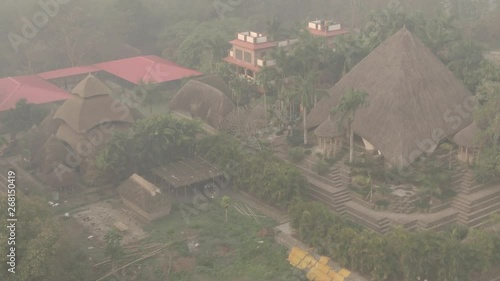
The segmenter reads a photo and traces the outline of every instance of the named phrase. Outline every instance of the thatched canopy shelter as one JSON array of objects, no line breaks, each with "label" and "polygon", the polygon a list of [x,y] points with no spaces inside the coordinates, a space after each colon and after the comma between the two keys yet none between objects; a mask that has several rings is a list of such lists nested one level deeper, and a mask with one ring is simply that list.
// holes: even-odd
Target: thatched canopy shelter
[{"label": "thatched canopy shelter", "polygon": [[199,118],[212,127],[218,129],[222,123],[226,115],[232,111],[235,107],[231,100],[226,95],[223,91],[228,91],[227,85],[220,81],[216,81],[220,78],[207,78],[201,81],[195,80],[191,80],[184,85],[177,93],[169,103],[169,107],[171,111],[190,116],[193,118]]},{"label": "thatched canopy shelter", "polygon": [[322,153],[328,157],[330,157],[334,155],[342,149],[343,139],[346,135],[346,131],[344,127],[339,125],[338,118],[333,118],[330,116],[315,129],[314,133],[318,138],[318,144],[317,151]]},{"label": "thatched canopy shelter", "polygon": [[119,104],[109,95],[113,92],[107,86],[93,75],[90,75],[75,87],[73,91],[74,95],[65,102],[57,111],[54,116],[54,119],[60,119],[69,125],[72,129],[78,133],[83,133],[104,122],[110,122],[115,121],[133,123],[134,119],[130,111],[126,112],[121,108],[126,106]]},{"label": "thatched canopy shelter", "polygon": [[65,144],[54,136],[50,136],[47,140],[36,155],[34,160],[38,168],[40,173],[45,174],[51,173],[59,163],[65,163],[67,157],[71,150],[65,146]]},{"label": "thatched canopy shelter", "polygon": [[186,191],[188,187],[213,180],[224,175],[219,169],[207,161],[199,157],[184,159],[153,169],[153,174],[163,180],[169,188],[173,189],[177,192],[178,189],[182,188]]},{"label": "thatched canopy shelter", "polygon": [[459,145],[458,158],[459,160],[468,164],[471,164],[477,156],[479,152],[479,146],[477,142],[477,138],[481,131],[476,122],[474,122],[456,134],[453,138],[453,142]]},{"label": "thatched canopy shelter", "polygon": [[78,176],[75,170],[68,167],[62,163],[58,163],[52,171],[46,174],[41,174],[41,178],[43,182],[55,189],[60,189],[58,190],[70,188],[76,184]]},{"label": "thatched canopy shelter", "polygon": [[213,75],[208,75],[210,76],[205,76],[198,78],[192,79],[201,82],[217,89],[223,93],[227,96],[231,96],[232,92],[231,88],[227,85],[221,77]]},{"label": "thatched canopy shelter", "polygon": [[[102,129],[101,126],[96,126],[82,134],[78,133],[71,128],[68,124],[64,123],[60,126],[55,136],[59,139],[67,143],[74,151],[83,156],[87,156],[93,153],[105,145],[112,137],[113,131],[125,131],[129,128],[129,124],[124,122],[112,122],[114,123],[102,124]],[[90,149],[93,151],[88,151]]]},{"label": "thatched canopy shelter", "polygon": [[117,189],[117,190],[125,205],[131,209],[147,221],[152,221],[170,214],[171,204],[167,195],[161,192],[161,190],[153,184],[135,173],[133,175],[122,183]]},{"label": "thatched canopy shelter", "polygon": [[[435,55],[417,38],[404,28],[384,42],[359,63],[332,88],[329,95],[321,100],[312,110],[307,118],[309,128],[316,127],[326,120],[343,95],[354,89],[368,93],[368,106],[358,109],[353,125],[354,132],[381,152],[389,163],[395,166],[407,166],[424,152],[432,153],[439,142],[469,125],[473,120],[461,117],[459,113],[453,112],[457,106],[468,106],[472,97],[471,93]],[[422,143],[428,143],[431,139],[433,144],[422,148]],[[460,122],[455,122],[455,118],[460,118]]]}]

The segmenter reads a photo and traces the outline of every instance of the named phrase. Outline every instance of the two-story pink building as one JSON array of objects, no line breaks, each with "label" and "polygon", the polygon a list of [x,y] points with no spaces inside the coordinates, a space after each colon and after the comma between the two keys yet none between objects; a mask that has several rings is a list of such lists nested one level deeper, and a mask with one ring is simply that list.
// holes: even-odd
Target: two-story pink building
[{"label": "two-story pink building", "polygon": [[[237,33],[237,38],[229,42],[232,46],[229,52],[229,56],[223,59],[228,63],[236,67],[237,73],[253,79],[262,67],[276,65],[276,61],[271,58],[271,52],[276,48],[286,48],[299,41],[295,39],[271,42],[266,35],[251,31]],[[341,27],[341,25],[332,21],[317,20],[308,23],[308,30],[312,35],[324,37],[330,40],[336,36],[348,33],[349,31]]]}]

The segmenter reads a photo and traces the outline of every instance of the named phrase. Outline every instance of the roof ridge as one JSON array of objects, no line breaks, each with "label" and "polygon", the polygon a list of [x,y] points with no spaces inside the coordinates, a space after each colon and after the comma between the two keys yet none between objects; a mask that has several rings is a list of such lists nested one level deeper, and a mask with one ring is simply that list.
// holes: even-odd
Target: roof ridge
[{"label": "roof ridge", "polygon": [[13,82],[17,84],[16,88],[9,94],[8,95],[2,102],[1,104],[0,102],[0,107],[4,107],[2,106],[8,101],[9,101],[12,96],[14,96],[18,89],[21,87],[22,83],[21,83],[12,77],[7,77],[8,79],[13,81]]}]

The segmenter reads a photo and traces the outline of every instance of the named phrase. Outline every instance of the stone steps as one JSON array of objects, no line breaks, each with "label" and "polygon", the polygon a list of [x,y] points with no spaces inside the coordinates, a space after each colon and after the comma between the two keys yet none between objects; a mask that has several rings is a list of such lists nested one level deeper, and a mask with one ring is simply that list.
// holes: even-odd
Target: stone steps
[{"label": "stone steps", "polygon": [[353,202],[350,202],[345,205],[346,210],[346,214],[349,219],[372,230],[381,234],[385,234],[391,230],[392,224],[388,218],[382,217],[373,216],[373,213],[369,214],[371,210],[365,208]]},{"label": "stone steps", "polygon": [[499,200],[496,204],[488,206],[467,216],[467,225],[470,227],[476,227],[480,224],[486,219],[491,216],[491,214],[495,213],[500,211],[500,202]]},{"label": "stone steps", "polygon": [[453,210],[449,210],[447,211],[443,211],[443,214],[444,213],[442,217],[436,220],[428,222],[423,222],[419,225],[423,228],[429,230],[437,230],[435,231],[441,230],[448,226],[450,224],[456,221],[459,213]]}]

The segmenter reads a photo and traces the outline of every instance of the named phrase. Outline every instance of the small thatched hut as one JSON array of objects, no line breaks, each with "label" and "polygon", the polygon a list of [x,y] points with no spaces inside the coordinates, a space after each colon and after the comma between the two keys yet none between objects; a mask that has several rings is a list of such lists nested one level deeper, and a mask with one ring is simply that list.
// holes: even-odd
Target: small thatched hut
[{"label": "small thatched hut", "polygon": [[55,189],[63,190],[66,189],[70,189],[76,184],[77,180],[77,174],[75,170],[68,167],[62,163],[58,163],[52,171],[47,174],[42,174],[40,177],[43,182]]},{"label": "small thatched hut", "polygon": [[232,111],[235,107],[231,100],[228,97],[226,92],[230,90],[219,77],[204,77],[201,81],[193,79],[186,83],[177,93],[170,102],[169,105],[170,110],[176,113],[193,118],[198,118],[202,120],[207,124],[216,129],[219,129],[226,115]]},{"label": "small thatched hut", "polygon": [[472,164],[477,157],[479,150],[479,146],[477,143],[477,137],[481,130],[477,125],[475,121],[473,123],[462,130],[456,134],[453,138],[454,143],[456,143],[459,147],[457,158],[461,161],[467,164]]},{"label": "small thatched hut", "polygon": [[167,215],[170,213],[171,203],[167,195],[161,192],[161,190],[153,184],[136,174],[133,174],[130,178],[123,182],[118,188],[118,192],[125,205],[143,218],[149,222],[158,219]]},{"label": "small thatched hut", "polygon": [[331,157],[333,156],[342,149],[343,141],[346,135],[346,130],[340,125],[336,119],[329,116],[327,120],[326,120],[317,127],[314,132],[318,139],[318,145],[316,149],[318,153],[319,152],[323,154],[327,157]]},{"label": "small thatched hut", "polygon": [[424,153],[432,153],[441,141],[451,136],[473,122],[470,118],[465,118],[455,111],[458,105],[471,107],[472,95],[469,91],[439,59],[417,38],[404,27],[384,42],[360,62],[331,89],[329,96],[325,97],[315,106],[307,117],[307,128],[317,127],[326,120],[343,95],[354,89],[368,93],[368,106],[358,109],[354,118],[353,127],[354,133],[362,139],[367,149],[379,150],[389,164],[400,167],[409,165]]}]

